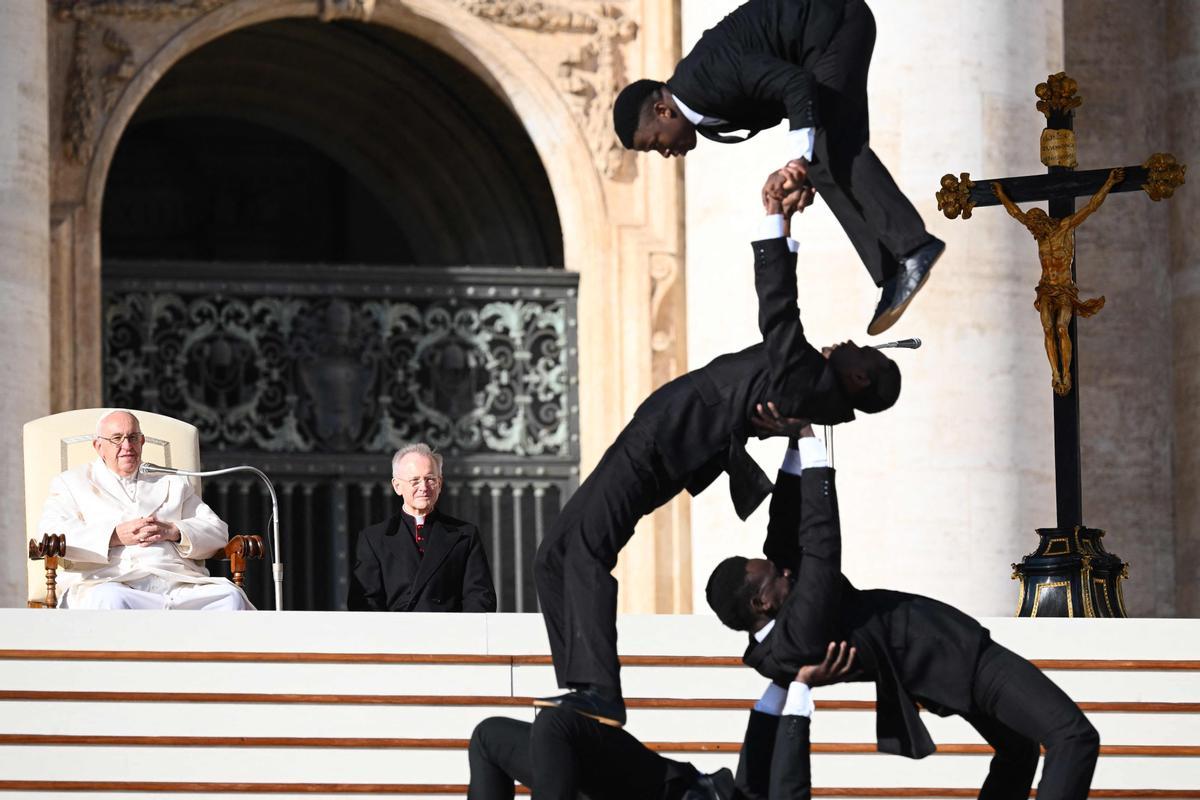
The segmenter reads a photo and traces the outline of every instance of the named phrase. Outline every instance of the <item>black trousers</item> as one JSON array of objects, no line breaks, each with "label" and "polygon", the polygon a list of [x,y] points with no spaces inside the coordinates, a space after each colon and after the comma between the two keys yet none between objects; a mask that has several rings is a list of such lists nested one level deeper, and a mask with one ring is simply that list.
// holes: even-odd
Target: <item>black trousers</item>
[{"label": "black trousers", "polygon": [[622,729],[610,727],[573,713],[547,709],[539,713],[534,723],[499,717],[485,719],[474,730],[468,750],[471,774],[467,800],[513,800],[515,780],[530,788],[535,800],[573,800],[581,794],[592,800],[678,800],[695,783],[698,773],[692,765],[658,756]]},{"label": "black trousers", "polygon": [[1028,798],[1040,754],[1040,745],[1045,747],[1045,760],[1037,794],[1038,800],[1086,800],[1099,751],[1099,736],[1076,703],[1034,665],[998,644],[992,642],[983,650],[976,672],[971,713],[963,716],[996,749],[988,775],[979,794],[981,800],[1015,800]]},{"label": "black trousers", "polygon": [[880,285],[897,271],[898,259],[930,239],[919,213],[898,188],[887,169],[870,148],[867,80],[876,34],[874,16],[863,0],[848,0],[843,22],[811,70],[818,85],[817,104],[821,122],[814,139],[814,157],[808,177],[846,232],[876,285]]},{"label": "black trousers", "polygon": [[538,550],[534,562],[535,585],[548,634],[557,681],[560,687],[593,687],[610,696],[620,696],[620,686],[616,623],[618,581],[611,575],[619,553],[632,536],[637,522],[684,488],[666,477],[649,431],[636,420],[623,431],[568,502]]}]

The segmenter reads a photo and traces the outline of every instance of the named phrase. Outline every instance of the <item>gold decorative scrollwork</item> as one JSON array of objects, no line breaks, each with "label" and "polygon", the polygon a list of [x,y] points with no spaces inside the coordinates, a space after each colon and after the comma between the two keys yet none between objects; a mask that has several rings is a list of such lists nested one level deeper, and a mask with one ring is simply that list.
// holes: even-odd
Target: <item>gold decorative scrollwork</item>
[{"label": "gold decorative scrollwork", "polygon": [[1082,105],[1082,98],[1076,95],[1078,84],[1063,71],[1049,76],[1046,82],[1040,83],[1035,87],[1035,94],[1039,99],[1036,105],[1037,110],[1048,117],[1054,112],[1066,113]]},{"label": "gold decorative scrollwork", "polygon": [[1185,182],[1186,165],[1178,162],[1172,154],[1166,153],[1155,153],[1142,164],[1148,171],[1147,181],[1141,187],[1153,201],[1157,201],[1171,197],[1176,189]]},{"label": "gold decorative scrollwork", "polygon": [[970,190],[976,185],[969,177],[969,173],[963,171],[957,179],[953,174],[947,174],[942,177],[940,182],[942,189],[936,192],[937,208],[949,219],[955,219],[961,213],[963,219],[970,219],[975,203],[970,200]]},{"label": "gold decorative scrollwork", "polygon": [[622,48],[638,37],[639,25],[615,5],[603,4],[593,13],[562,6],[522,0],[459,0],[460,7],[475,16],[498,25],[544,33],[583,33],[589,37],[583,45],[559,63],[557,79],[560,89],[575,105],[597,167],[606,177],[617,180],[633,178],[634,156],[621,145],[612,127],[610,113],[617,95],[627,81]]},{"label": "gold decorative scrollwork", "polygon": [[1093,618],[1097,616],[1096,610],[1093,606],[1091,597],[1093,576],[1092,575],[1092,557],[1084,554],[1081,558],[1081,574],[1080,581],[1083,606],[1083,616],[1089,618]]}]

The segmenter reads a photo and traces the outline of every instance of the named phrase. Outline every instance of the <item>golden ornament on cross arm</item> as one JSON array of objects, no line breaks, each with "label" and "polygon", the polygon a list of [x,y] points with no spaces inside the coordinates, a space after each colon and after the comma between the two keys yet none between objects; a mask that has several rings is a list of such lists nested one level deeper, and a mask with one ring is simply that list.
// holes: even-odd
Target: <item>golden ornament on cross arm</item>
[{"label": "golden ornament on cross arm", "polygon": [[1166,153],[1155,153],[1142,164],[1148,171],[1147,181],[1141,187],[1151,199],[1157,202],[1165,198],[1170,198],[1176,188],[1184,183],[1184,177],[1186,170],[1186,165],[1178,162],[1172,154]]},{"label": "golden ornament on cross arm", "polygon": [[970,190],[975,184],[969,177],[969,173],[963,171],[957,179],[953,174],[945,174],[941,179],[942,189],[936,192],[937,208],[949,219],[954,219],[961,213],[963,219],[970,219],[975,203],[970,201]]}]

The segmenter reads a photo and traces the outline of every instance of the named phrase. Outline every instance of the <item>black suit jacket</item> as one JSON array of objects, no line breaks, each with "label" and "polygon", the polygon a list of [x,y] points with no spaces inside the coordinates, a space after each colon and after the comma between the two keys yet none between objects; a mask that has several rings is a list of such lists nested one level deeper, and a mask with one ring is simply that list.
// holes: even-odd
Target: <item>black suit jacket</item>
[{"label": "black suit jacket", "polygon": [[[970,710],[976,664],[990,634],[976,620],[948,605],[924,596],[884,590],[858,590],[839,574],[824,598],[815,598],[804,589],[806,549],[828,552],[835,539],[840,553],[840,526],[831,470],[806,470],[802,479],[781,473],[778,479],[765,552],[772,559],[797,571],[798,582],[777,616],[776,625],[761,644],[752,639],[743,661],[784,687],[792,681],[801,665],[819,663],[830,640],[847,640],[857,647],[861,673],[849,679],[874,679],[877,695],[877,738],[879,751],[921,758],[937,749],[920,719],[916,703],[939,715],[964,714]],[[821,601],[832,611],[813,614],[810,604]],[[828,482],[830,491],[817,491],[818,482]]]},{"label": "black suit jacket", "polygon": [[747,128],[753,134],[771,127],[786,117],[792,130],[819,125],[819,110],[816,105],[817,87],[811,68],[841,23],[845,0],[749,0],[704,34],[689,54],[678,64],[672,77],[666,83],[671,92],[696,112],[728,121],[729,125],[715,128],[699,127],[698,132],[713,139],[712,134]]},{"label": "black suit jacket", "polygon": [[652,437],[666,473],[673,484],[685,486],[693,496],[705,488],[724,470],[730,474],[730,489],[736,511],[744,520],[770,492],[771,482],[745,451],[745,442],[753,430],[750,423],[756,404],[774,401],[785,416],[806,418],[817,424],[834,424],[851,420],[855,415],[827,359],[805,339],[797,304],[796,257],[788,249],[785,238],[754,241],[755,283],[759,307],[759,326],[763,341],[736,353],[720,356],[705,366],[681,376],[653,392],[635,413],[631,426],[640,426]]},{"label": "black suit jacket", "polygon": [[349,610],[440,612],[495,612],[497,602],[487,557],[476,526],[435,510],[425,520],[425,554],[420,558],[410,527],[411,517],[406,522],[403,512],[361,531],[357,539],[348,595]]}]

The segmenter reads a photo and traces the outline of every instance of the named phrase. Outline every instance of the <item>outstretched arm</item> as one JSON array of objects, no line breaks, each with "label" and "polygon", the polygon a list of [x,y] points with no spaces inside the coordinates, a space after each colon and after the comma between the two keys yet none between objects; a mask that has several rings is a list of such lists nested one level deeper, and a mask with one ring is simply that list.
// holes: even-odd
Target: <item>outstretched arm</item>
[{"label": "outstretched arm", "polygon": [[1068,227],[1076,227],[1099,208],[1113,187],[1124,180],[1124,169],[1119,167],[1111,170],[1105,182],[1097,192],[1092,196],[1084,207],[1076,212],[1069,219]]},{"label": "outstretched arm", "polygon": [[1000,182],[993,182],[991,185],[994,194],[1000,201],[1008,213],[1024,225],[1028,226],[1026,215],[1017,205],[1012,202],[1005,192]]},{"label": "outstretched arm", "polygon": [[826,466],[824,446],[816,439],[810,426],[804,428],[799,438],[791,440],[782,465],[777,476],[770,506],[767,536],[763,546],[763,553],[780,569],[799,570],[801,553],[799,543],[801,500],[801,474],[806,463],[810,466]]},{"label": "outstretched arm", "polygon": [[777,226],[773,237],[762,236],[753,243],[755,256],[755,287],[758,299],[758,321],[764,344],[769,383],[764,390],[764,395],[774,400],[781,414],[786,417],[796,417],[824,368],[824,359],[805,337],[799,313],[795,257],[786,245],[782,225],[787,209],[780,198],[770,198],[764,225],[769,222]]}]

